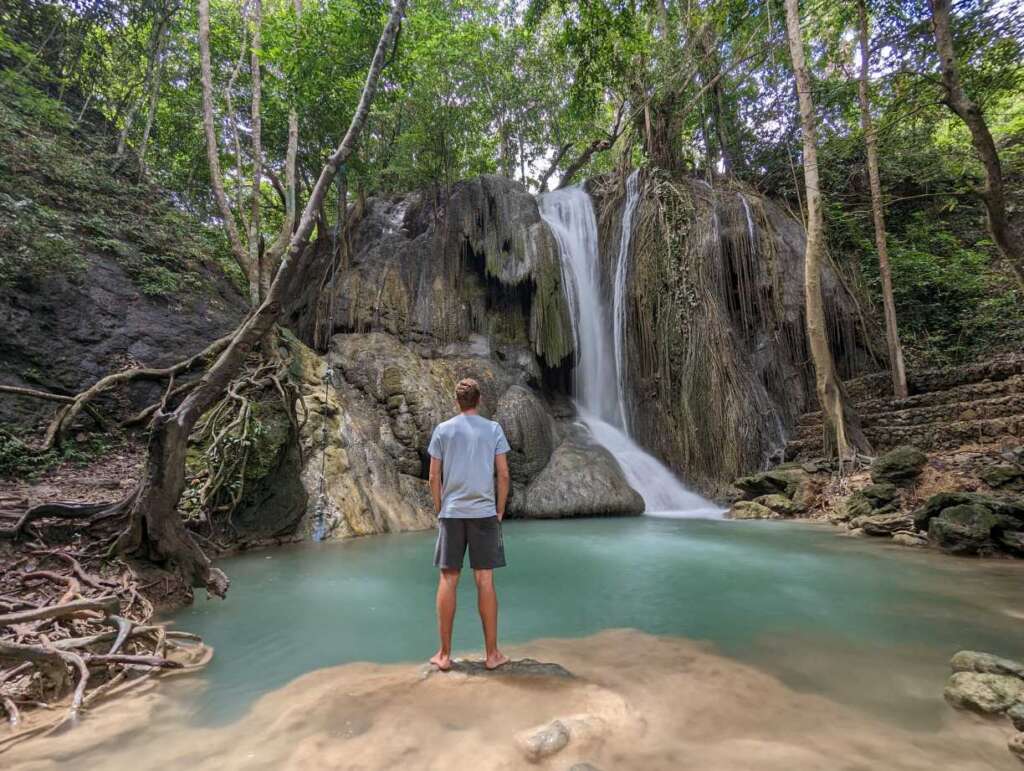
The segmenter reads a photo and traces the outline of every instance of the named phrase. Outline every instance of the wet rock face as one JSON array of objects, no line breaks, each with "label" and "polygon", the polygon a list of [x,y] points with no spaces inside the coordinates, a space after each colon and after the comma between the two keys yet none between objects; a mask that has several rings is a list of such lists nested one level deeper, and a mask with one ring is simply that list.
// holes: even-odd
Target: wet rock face
[{"label": "wet rock face", "polygon": [[578,516],[624,515],[638,515],[644,512],[644,502],[641,496],[627,484],[615,459],[608,451],[596,443],[582,427],[573,426],[566,437],[554,451],[549,462],[520,498],[513,498],[511,509],[512,515],[536,518],[554,518]]},{"label": "wet rock face", "polygon": [[[556,367],[573,351],[572,329],[561,284],[560,261],[555,240],[541,219],[534,197],[520,184],[502,177],[486,175],[456,184],[447,199],[440,193],[414,193],[390,199],[372,198],[352,211],[351,251],[336,278],[334,290],[334,330],[326,330],[331,286],[317,282],[289,288],[286,318],[303,341],[323,343],[334,332],[387,332],[405,341],[444,344],[468,341],[473,334],[484,335],[495,350],[532,367],[535,380],[542,374],[536,362],[522,362],[520,353],[525,350],[549,367]],[[325,240],[308,250],[309,276],[329,276],[332,245]]]},{"label": "wet rock face", "polygon": [[[28,285],[0,288],[0,327],[8,332],[0,340],[0,383],[75,395],[105,375],[128,366],[166,366],[198,352],[215,339],[234,328],[248,308],[239,291],[216,268],[200,268],[196,286],[185,281],[172,297],[146,295],[132,280],[121,265],[111,257],[86,254],[88,265],[80,281],[56,274]],[[33,426],[52,413],[53,404],[0,394],[0,424],[11,426]],[[127,397],[118,396],[120,403],[101,400],[100,404],[118,413],[140,408],[159,398],[162,384],[147,383],[132,386]]]}]

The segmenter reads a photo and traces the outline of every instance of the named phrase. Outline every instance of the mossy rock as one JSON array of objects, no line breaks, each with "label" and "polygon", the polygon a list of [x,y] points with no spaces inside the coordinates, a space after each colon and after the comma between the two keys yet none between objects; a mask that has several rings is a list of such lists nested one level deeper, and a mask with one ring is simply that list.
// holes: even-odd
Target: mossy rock
[{"label": "mossy rock", "polygon": [[992,539],[992,529],[1000,524],[1000,519],[989,509],[978,503],[957,505],[944,509],[940,515],[931,519],[928,530],[930,543],[950,553],[967,555],[990,552],[995,549]]},{"label": "mossy rock", "polygon": [[859,517],[851,522],[851,527],[863,529],[866,535],[875,536],[891,536],[898,532],[905,531],[912,527],[912,520],[909,514],[896,511],[877,513],[867,516]]},{"label": "mossy rock", "polygon": [[768,508],[782,516],[791,517],[797,516],[805,511],[806,509],[793,500],[781,494],[772,494],[759,497],[752,502]]},{"label": "mossy rock", "polygon": [[894,484],[887,482],[882,482],[869,485],[859,491],[860,494],[870,500],[874,508],[880,508],[896,500],[900,496],[899,488]]},{"label": "mossy rock", "polygon": [[941,514],[946,509],[954,506],[963,505],[978,504],[991,509],[994,502],[987,496],[981,494],[966,492],[941,492],[930,497],[924,505],[915,510],[912,514],[915,526],[921,530],[928,530],[930,521]]},{"label": "mossy rock", "polygon": [[1004,713],[1024,698],[1024,681],[1013,676],[965,671],[953,673],[944,691],[945,700],[954,707],[988,715]]},{"label": "mossy rock", "polygon": [[986,484],[993,488],[1015,488],[1024,482],[1024,470],[1013,466],[1005,465],[989,468],[981,474],[981,477]]},{"label": "mossy rock", "polygon": [[872,481],[876,483],[881,483],[885,482],[903,485],[910,483],[919,475],[923,467],[927,462],[927,455],[917,448],[911,445],[904,445],[895,448],[878,457],[872,464],[870,472]]},{"label": "mossy rock", "polygon": [[753,519],[778,519],[782,517],[779,513],[768,507],[754,501],[737,501],[731,508],[728,513],[729,518],[740,520]]},{"label": "mossy rock", "polygon": [[808,479],[807,473],[797,466],[782,467],[736,479],[732,484],[742,492],[745,499],[752,500],[765,495],[779,494],[792,499],[799,490],[801,484]]}]

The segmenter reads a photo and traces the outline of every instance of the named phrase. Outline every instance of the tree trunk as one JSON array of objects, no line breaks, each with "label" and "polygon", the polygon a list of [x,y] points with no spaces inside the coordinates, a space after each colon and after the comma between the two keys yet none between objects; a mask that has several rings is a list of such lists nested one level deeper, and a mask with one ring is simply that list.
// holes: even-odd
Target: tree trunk
[{"label": "tree trunk", "polygon": [[[211,187],[220,212],[233,255],[240,268],[250,281],[250,300],[253,296],[252,273],[248,252],[242,243],[237,224],[228,202],[224,187],[219,157],[219,151],[214,124],[212,70],[210,47],[210,0],[198,0],[200,61],[202,94],[203,122]],[[254,292],[258,299],[258,280]]]},{"label": "tree trunk", "polygon": [[865,0],[858,0],[859,28],[861,61],[859,83],[859,97],[861,113],[861,125],[865,140],[875,239],[878,256],[889,360],[894,394],[901,399],[907,397],[908,391],[902,349],[899,337],[893,294],[878,161],[877,140],[870,111],[869,92],[869,69],[870,55],[868,22]]},{"label": "tree trunk", "polygon": [[157,63],[150,86],[146,118],[137,154],[141,175],[145,175],[147,171],[145,159],[156,110],[165,61],[164,55],[166,44],[166,36],[163,36],[158,47]]},{"label": "tree trunk", "polygon": [[[300,256],[308,244],[315,220],[327,190],[339,168],[352,154],[364,126],[375,95],[387,52],[395,37],[408,0],[395,0],[371,62],[359,103],[344,137],[323,168],[312,190],[267,296],[234,333],[231,341],[197,385],[174,410],[157,414],[150,437],[144,477],[133,495],[128,526],[115,545],[117,551],[138,554],[166,563],[192,586],[204,586],[213,594],[223,596],[229,585],[226,575],[214,568],[190,535],[176,509],[185,484],[185,457],[188,439],[198,419],[221,398],[249,354],[272,328],[280,315],[285,288],[303,280]],[[206,39],[205,72],[209,73],[208,22],[208,0],[200,0]]]},{"label": "tree trunk", "polygon": [[850,413],[829,346],[826,319],[821,287],[821,263],[824,250],[824,227],[816,145],[816,123],[810,89],[810,76],[805,63],[798,4],[798,0],[785,0],[787,35],[795,74],[803,139],[804,171],[806,193],[807,221],[805,256],[805,297],[808,340],[816,375],[816,388],[825,419],[826,450],[832,445],[841,461],[850,457],[856,449],[869,449],[858,428],[850,432],[848,420]]},{"label": "tree trunk", "polygon": [[981,195],[986,207],[988,226],[997,248],[1012,270],[1022,290],[1024,290],[1024,246],[1021,235],[1009,220],[1000,159],[993,139],[980,108],[964,91],[960,78],[950,25],[950,0],[930,0],[934,35],[938,54],[946,104],[967,126],[976,152],[985,169],[985,184]]},{"label": "tree trunk", "polygon": [[168,24],[170,12],[166,14],[162,11],[157,11],[158,19],[154,18],[152,31],[150,39],[146,71],[143,79],[142,92],[132,103],[120,133],[114,157],[121,158],[126,150],[128,137],[136,115],[143,102],[146,93],[152,91],[152,85],[163,44],[164,30]]},{"label": "tree trunk", "polygon": [[251,98],[251,135],[252,173],[248,245],[248,254],[250,266],[250,300],[254,307],[266,293],[263,285],[268,282],[263,276],[270,277],[262,258],[260,231],[262,167],[262,133],[261,110],[262,92],[261,69],[259,54],[261,46],[262,8],[262,0],[252,0],[252,27],[250,54]]}]

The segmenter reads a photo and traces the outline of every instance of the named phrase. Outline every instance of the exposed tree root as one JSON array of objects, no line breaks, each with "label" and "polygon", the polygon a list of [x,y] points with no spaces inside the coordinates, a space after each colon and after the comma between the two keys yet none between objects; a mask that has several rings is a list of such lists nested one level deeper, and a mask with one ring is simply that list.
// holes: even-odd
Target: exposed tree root
[{"label": "exposed tree root", "polygon": [[[140,596],[134,573],[120,560],[103,561],[101,549],[73,551],[66,547],[31,548],[8,564],[0,575],[0,589],[6,598],[20,592],[25,598],[5,604],[24,607],[0,613],[0,706],[13,733],[0,739],[0,752],[28,738],[49,734],[73,726],[82,712],[102,698],[107,698],[149,681],[154,674],[166,671],[185,671],[204,665],[210,653],[195,635],[165,630],[165,626],[148,623],[154,607]],[[33,714],[26,728],[25,708],[51,707],[57,701],[63,709],[49,721]],[[61,516],[61,508],[50,506],[45,516]]]}]

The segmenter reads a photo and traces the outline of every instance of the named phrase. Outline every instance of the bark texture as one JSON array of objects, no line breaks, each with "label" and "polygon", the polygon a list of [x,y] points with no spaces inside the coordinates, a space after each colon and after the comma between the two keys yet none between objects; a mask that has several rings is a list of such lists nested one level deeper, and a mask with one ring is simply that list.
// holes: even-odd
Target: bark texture
[{"label": "bark texture", "polygon": [[839,458],[847,458],[857,449],[868,450],[867,443],[859,429],[850,432],[849,413],[841,382],[837,373],[829,344],[821,285],[821,264],[824,251],[824,227],[816,145],[816,122],[810,88],[810,76],[805,62],[798,4],[798,0],[785,0],[787,36],[795,73],[802,132],[807,215],[807,234],[805,252],[805,299],[808,342],[815,370],[817,394],[825,416],[826,448],[832,440]]},{"label": "bark texture", "polygon": [[859,81],[859,96],[861,115],[861,124],[866,148],[868,173],[872,207],[872,213],[881,282],[888,354],[894,395],[900,398],[906,398],[908,393],[902,347],[900,342],[894,302],[878,161],[877,138],[870,111],[869,84],[869,72],[870,54],[868,22],[865,0],[858,0],[859,28],[861,63]]}]

